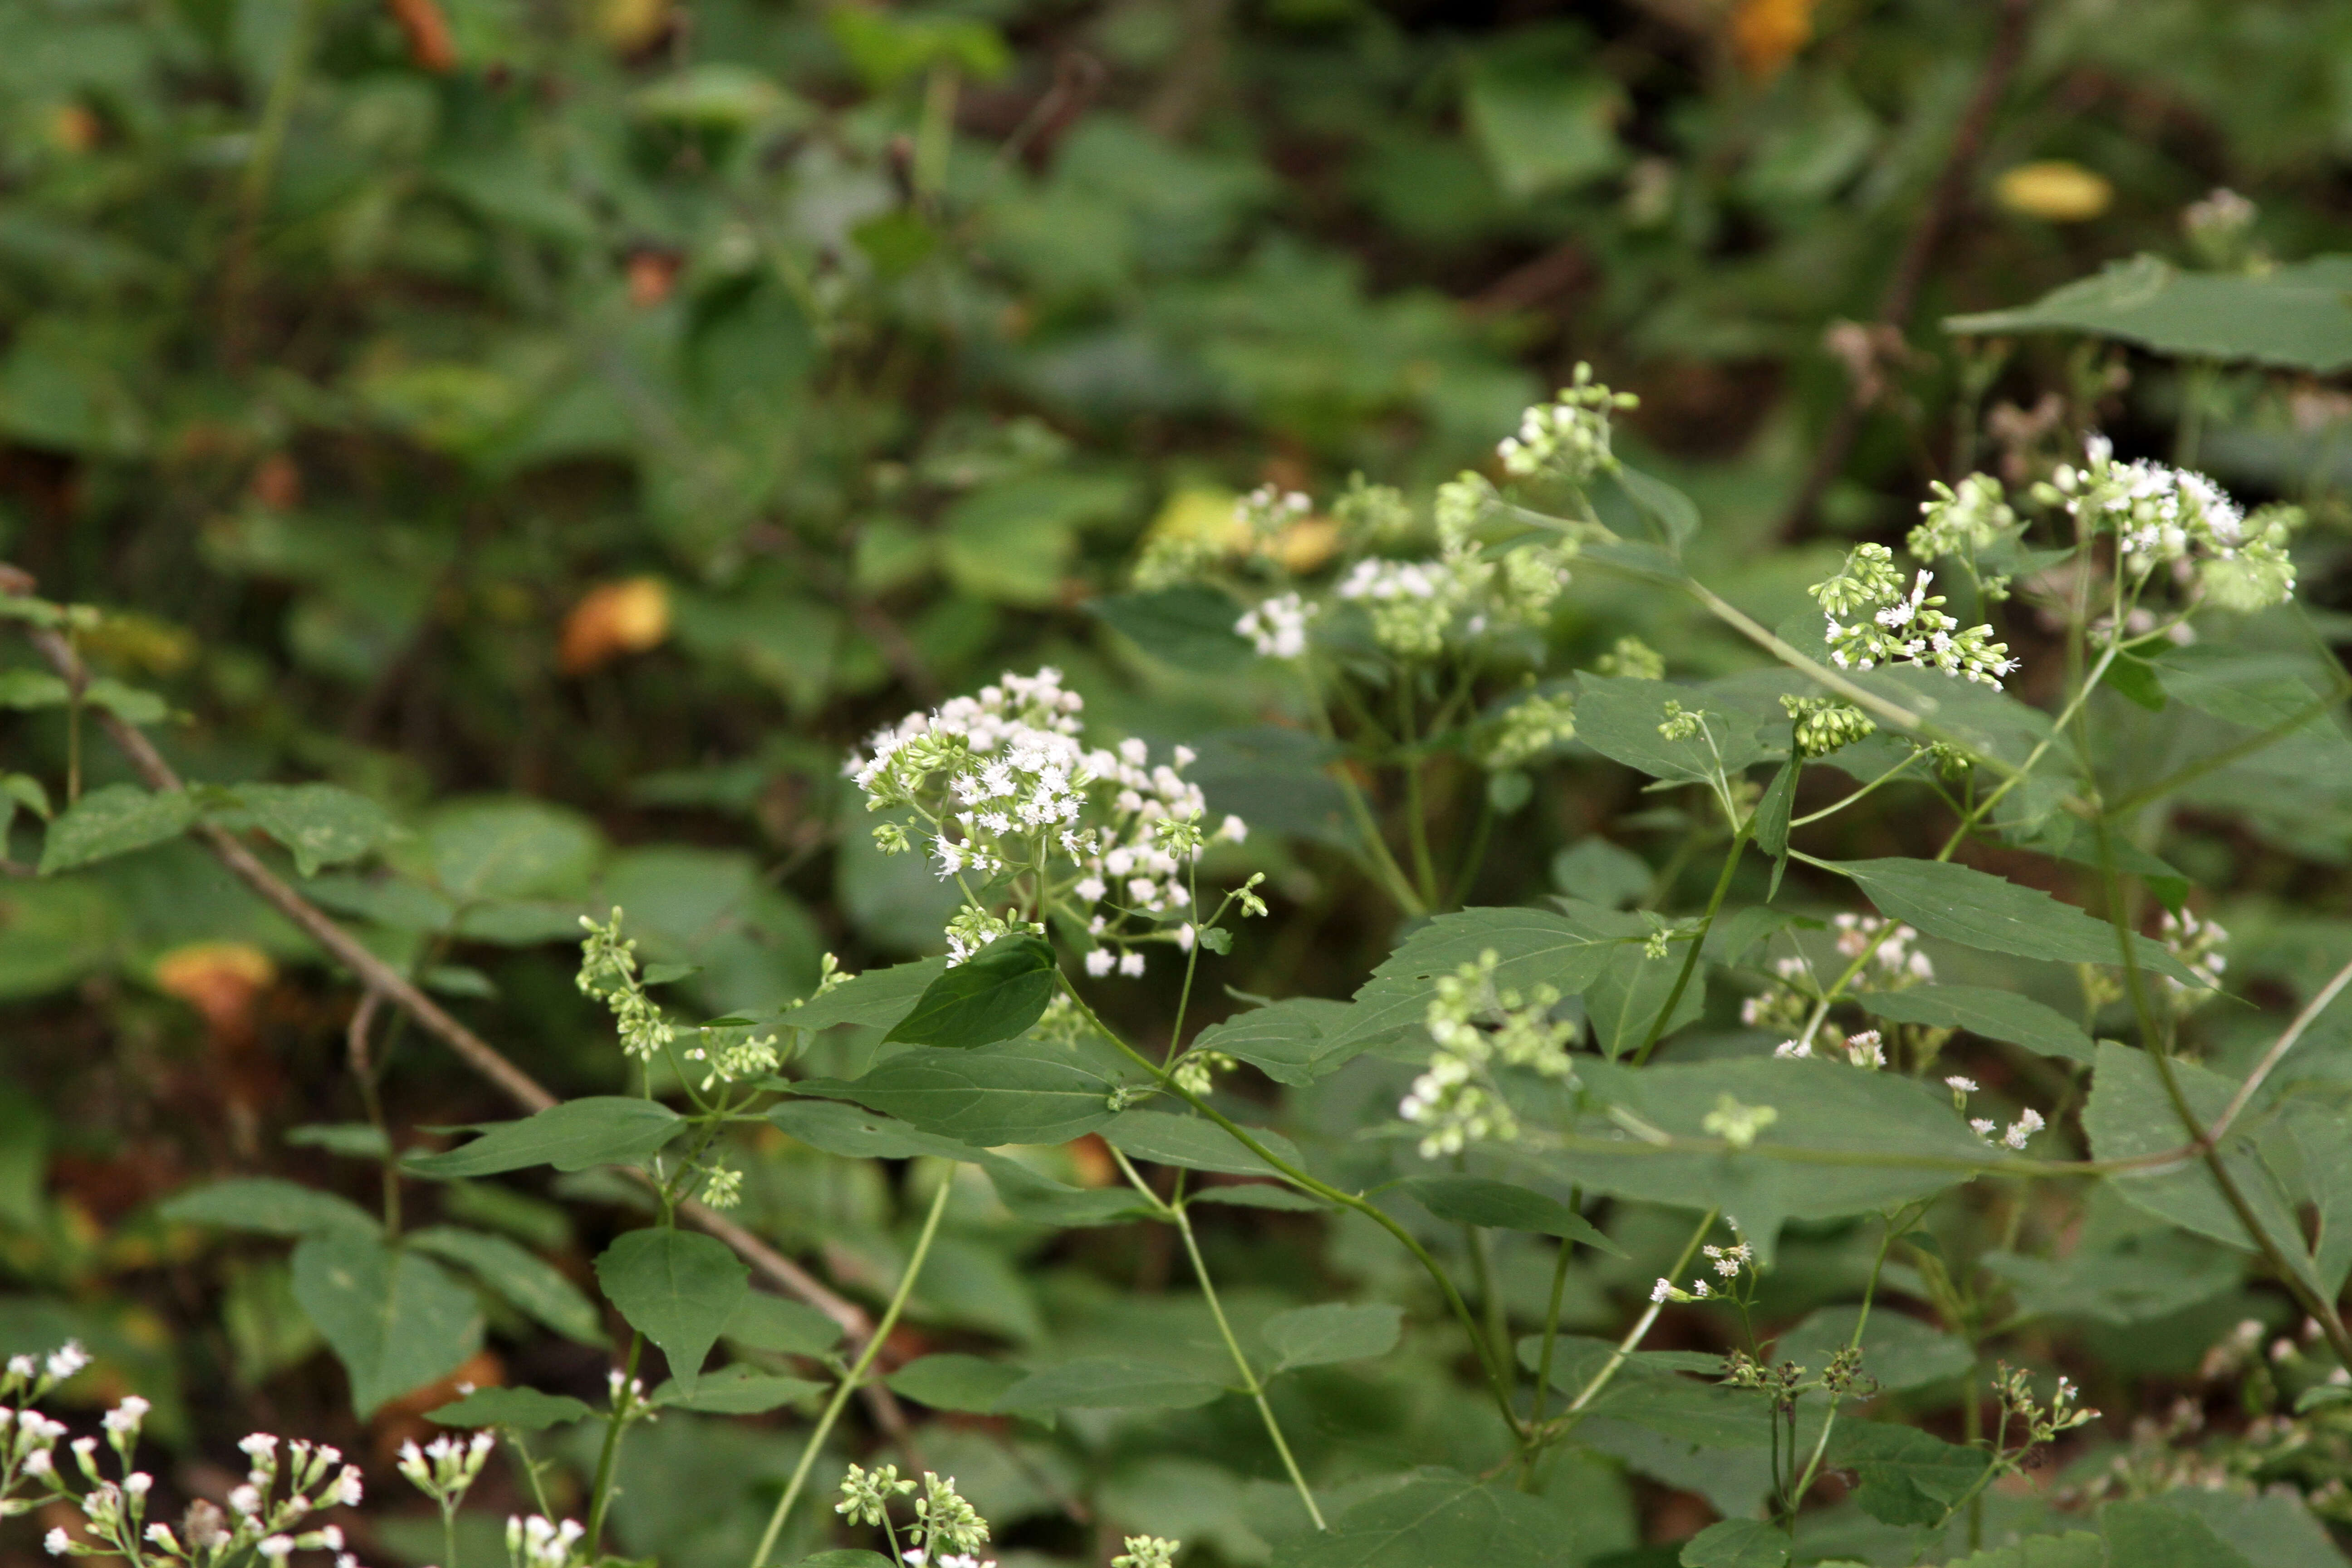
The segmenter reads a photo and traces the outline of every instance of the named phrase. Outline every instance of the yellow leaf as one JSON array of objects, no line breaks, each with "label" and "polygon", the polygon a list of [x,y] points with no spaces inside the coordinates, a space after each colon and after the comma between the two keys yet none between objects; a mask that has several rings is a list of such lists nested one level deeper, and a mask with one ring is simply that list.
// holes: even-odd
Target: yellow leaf
[{"label": "yellow leaf", "polygon": [[2102,216],[2113,203],[2114,186],[2105,177],[2068,160],[2043,160],[2012,167],[2000,175],[1995,185],[1996,200],[2008,211],[2053,223],[2083,222]]}]

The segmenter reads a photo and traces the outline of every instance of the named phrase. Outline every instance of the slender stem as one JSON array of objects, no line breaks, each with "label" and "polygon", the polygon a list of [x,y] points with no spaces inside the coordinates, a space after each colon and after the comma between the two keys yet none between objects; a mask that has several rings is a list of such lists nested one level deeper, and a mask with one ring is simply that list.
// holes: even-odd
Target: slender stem
[{"label": "slender stem", "polygon": [[1206,1301],[1249,1396],[1255,1404],[1270,1438],[1317,1531],[1328,1531],[1328,1525],[1287,1443],[1260,1381],[1243,1351],[1218,1299],[1183,1205],[1170,1205],[1170,1214],[1181,1236]]},{"label": "slender stem", "polygon": [[1857,803],[1911,767],[1928,753],[1923,752],[1914,752],[1895,765],[1851,794],[1831,805],[1800,817],[1793,818],[1790,825],[1791,828],[1826,818]]},{"label": "slender stem", "polygon": [[[1559,1239],[1550,1287],[1537,1371],[1535,1390],[1528,1425],[1531,1430],[1540,1429],[1545,1416],[1545,1406],[1549,1394],[1566,1279],[1574,1243],[1564,1236]],[[1523,1461],[1519,1486],[1521,1490],[1533,1490],[1535,1476],[1535,1456],[1530,1452]],[[1580,1188],[1572,1190],[1570,1204],[1571,1210],[1580,1209],[1581,1193]]]},{"label": "slender stem", "polygon": [[811,1433],[801,1456],[750,1560],[749,1568],[763,1568],[817,1456],[854,1391],[860,1385],[906,1305],[932,1244],[954,1185],[952,1167],[943,1176],[898,1285],[856,1360],[842,1378]]},{"label": "slender stem", "polygon": [[1478,1292],[1486,1334],[1496,1359],[1508,1365],[1511,1352],[1507,1315],[1497,1286],[1490,1237],[1486,1227],[1465,1225],[1461,1228],[1472,1267],[1473,1281]]},{"label": "slender stem", "polygon": [[[1793,1534],[1794,1514],[1819,1473],[1843,1395],[1833,1390],[1823,1426],[1803,1472],[1786,1495],[1790,1528]],[[1897,1227],[1892,1215],[1884,1218],[1883,1233],[1849,1344],[1848,1349],[1859,1352],[1880,1278]]]},{"label": "slender stem", "polygon": [[459,1568],[459,1556],[455,1525],[456,1507],[450,1502],[445,1500],[440,1507],[444,1549],[444,1562],[447,1568]]},{"label": "slender stem", "polygon": [[1695,972],[1706,941],[1727,894],[1752,825],[1752,820],[1735,828],[1730,847],[1696,931],[1692,934],[1680,972],[1663,1006],[1649,1026],[1634,1057],[1635,1067],[1644,1065],[1680,1003]]},{"label": "slender stem", "polygon": [[1440,899],[1440,887],[1428,834],[1423,777],[1423,760],[1416,748],[1411,672],[1402,672],[1397,685],[1400,736],[1406,798],[1406,828],[1417,884],[1425,905],[1435,906]]},{"label": "slender stem", "polygon": [[1454,886],[1446,902],[1447,909],[1458,908],[1465,903],[1486,858],[1496,816],[1490,795],[1482,789],[1478,813],[1471,837],[1458,868]]},{"label": "slender stem", "polygon": [[[1600,1368],[1559,1418],[1534,1436],[1538,1443],[1550,1443],[1567,1436],[1594,1399],[1603,1391],[1654,1324],[1663,1310],[1663,1301],[1652,1300],[1645,1311],[1613,1350],[1608,1361]],[[1720,1212],[1711,1208],[1703,1215],[1669,1272],[1669,1277],[1681,1276],[1717,1222]]]},{"label": "slender stem", "polygon": [[1196,922],[1193,940],[1187,948],[1185,965],[1180,996],[1170,1035],[1169,1054],[1171,1060],[1182,1049],[1183,1040],[1182,1029],[1196,973],[1202,944],[1196,856],[1188,867],[1188,885],[1191,905]]},{"label": "slender stem", "polygon": [[613,1491],[615,1468],[622,1437],[635,1404],[635,1385],[645,1341],[642,1331],[634,1331],[620,1380],[612,1395],[612,1406],[592,1490],[585,1538],[587,1553],[593,1558],[601,1554],[602,1531]]},{"label": "slender stem", "polygon": [[2310,1001],[2263,1058],[2252,1073],[2249,1075],[2209,1131],[2208,1136],[2216,1141],[2222,1136],[2285,1055],[2352,981],[2352,963],[2347,963]]}]

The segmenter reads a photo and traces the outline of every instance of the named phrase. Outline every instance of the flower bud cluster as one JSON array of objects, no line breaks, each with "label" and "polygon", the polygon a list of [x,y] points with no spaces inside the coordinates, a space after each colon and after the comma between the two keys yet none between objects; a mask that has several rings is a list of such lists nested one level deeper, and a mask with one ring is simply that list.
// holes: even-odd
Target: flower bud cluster
[{"label": "flower bud cluster", "polygon": [[1676,1286],[1670,1279],[1658,1278],[1650,1293],[1651,1302],[1688,1304],[1722,1296],[1738,1296],[1745,1276],[1752,1278],[1756,1258],[1750,1246],[1741,1241],[1728,1247],[1706,1246],[1703,1250],[1709,1270],[1719,1278],[1711,1281],[1704,1272],[1696,1277],[1687,1290]]},{"label": "flower bud cluster", "polygon": [[1491,948],[1454,973],[1437,978],[1424,1018],[1436,1049],[1400,1105],[1400,1116],[1425,1130],[1418,1147],[1424,1159],[1459,1153],[1472,1142],[1516,1139],[1519,1126],[1496,1081],[1497,1069],[1514,1067],[1551,1079],[1575,1079],[1566,1048],[1575,1033],[1573,1025],[1550,1018],[1560,994],[1547,984],[1526,992],[1495,986],[1498,957]]},{"label": "flower bud cluster", "polygon": [[583,915],[579,922],[586,932],[575,984],[582,994],[604,1004],[613,1014],[624,1055],[646,1062],[672,1041],[676,1032],[648,995],[640,975],[635,941],[621,937],[623,910],[615,905],[603,926]]},{"label": "flower bud cluster", "polygon": [[[910,812],[940,878],[957,881],[967,900],[946,931],[951,963],[960,963],[1015,925],[992,910],[990,887],[1030,879],[1027,901],[1033,910],[1057,909],[1084,923],[1097,944],[1086,960],[1092,974],[1143,973],[1138,941],[1173,940],[1172,928],[1189,924],[1191,866],[1207,842],[1245,838],[1246,826],[1230,815],[1210,831],[1202,792],[1181,774],[1194,754],[1179,745],[1169,762],[1151,766],[1146,742],[1129,738],[1110,750],[1084,743],[1080,695],[1063,687],[1060,671],[1048,667],[1027,678],[1007,673],[997,684],[877,731],[845,767],[873,811]],[[876,833],[887,852],[916,848],[908,825],[893,822]]]},{"label": "flower bud cluster", "polygon": [[1574,698],[1569,693],[1531,692],[1504,710],[1490,725],[1479,755],[1485,768],[1495,771],[1522,766],[1568,743],[1575,737]]},{"label": "flower bud cluster", "polygon": [[1612,413],[1638,407],[1639,399],[1594,382],[1590,365],[1580,362],[1574,369],[1571,386],[1560,389],[1553,402],[1527,408],[1517,434],[1499,442],[1497,451],[1506,471],[1516,477],[1552,479],[1580,485],[1600,473],[1613,471],[1618,466],[1611,448]]},{"label": "flower bud cluster", "polygon": [[481,1430],[467,1441],[445,1434],[421,1447],[413,1439],[400,1445],[396,1468],[400,1475],[434,1501],[446,1513],[454,1512],[478,1477],[496,1442],[490,1431]]},{"label": "flower bud cluster", "polygon": [[1305,600],[1297,592],[1291,592],[1266,598],[1244,614],[1233,628],[1239,635],[1250,640],[1259,657],[1289,659],[1303,658],[1307,649],[1307,624],[1320,614],[1321,605]]},{"label": "flower bud cluster", "polygon": [[1972,559],[1977,552],[1990,548],[2018,527],[2018,514],[2009,506],[2001,482],[1988,474],[1975,473],[1965,477],[1957,488],[1934,480],[1929,484],[1932,499],[1919,506],[1924,521],[1911,531],[1906,544],[1909,553],[1924,563],[1948,556]]},{"label": "flower bud cluster", "polygon": [[[1856,545],[1842,572],[1809,590],[1826,614],[1824,636],[1833,662],[1843,668],[1871,669],[1882,665],[1905,665],[1934,670],[2000,689],[2002,677],[2017,668],[2004,643],[1994,640],[1989,624],[1961,629],[1958,621],[1941,609],[1944,596],[1927,595],[1934,574],[1918,571],[1907,595],[1903,592],[1888,550],[1881,544]],[[1869,616],[1847,623],[1839,617],[1864,609]]]},{"label": "flower bud cluster", "polygon": [[588,1559],[583,1547],[585,1528],[572,1519],[558,1522],[536,1514],[529,1516],[509,1516],[505,1537],[510,1568],[577,1568]]},{"label": "flower bud cluster", "polygon": [[2159,941],[2197,977],[2196,987],[2167,975],[2163,982],[2176,1006],[2185,1011],[2210,999],[2221,987],[2228,960],[2222,950],[2230,933],[2218,922],[2184,909],[2178,917],[2168,910],[2162,914]]},{"label": "flower bud cluster", "polygon": [[1794,723],[1794,741],[1799,752],[1807,759],[1825,756],[1868,737],[1876,731],[1876,723],[1856,707],[1837,699],[1823,697],[1801,697],[1783,695],[1779,700]]},{"label": "flower bud cluster", "polygon": [[1993,1387],[2001,1408],[2004,1436],[2011,1422],[2018,1424],[2021,1448],[2048,1442],[2060,1434],[2099,1418],[2099,1410],[2076,1405],[2081,1390],[2062,1374],[2047,1405],[2038,1400],[2032,1391],[2030,1373],[1999,1363]]}]

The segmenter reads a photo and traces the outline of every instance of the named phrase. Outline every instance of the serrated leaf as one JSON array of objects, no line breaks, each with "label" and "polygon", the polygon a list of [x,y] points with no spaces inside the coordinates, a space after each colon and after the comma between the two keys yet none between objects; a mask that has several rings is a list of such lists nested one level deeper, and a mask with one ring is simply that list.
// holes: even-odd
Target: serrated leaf
[{"label": "serrated leaf", "polygon": [[1777,1526],[1756,1520],[1738,1519],[1718,1521],[1694,1536],[1683,1548],[1678,1560],[1684,1568],[1783,1568],[1790,1560],[1790,1537]]},{"label": "serrated leaf", "polygon": [[865,972],[781,1016],[781,1023],[812,1031],[847,1024],[888,1028],[901,1021],[931,984],[946,972],[945,957],[933,957],[877,970]]},{"label": "serrated leaf", "polygon": [[1112,1119],[1111,1096],[1122,1087],[1121,1080],[1054,1047],[1010,1042],[979,1049],[919,1047],[889,1058],[853,1082],[811,1079],[794,1086],[803,1094],[845,1099],[898,1118],[919,1130],[982,1147],[1018,1143],[1059,1143],[1097,1130]]},{"label": "serrated leaf", "polygon": [[1195,1039],[1193,1048],[1217,1050],[1256,1067],[1277,1082],[1303,1088],[1343,1063],[1331,1058],[1330,1039],[1325,1031],[1349,1016],[1349,1004],[1327,998],[1290,998],[1246,1012],[1203,1030]]},{"label": "serrated leaf", "polygon": [[2062,1535],[2030,1536],[2011,1545],[1990,1549],[1951,1560],[1949,1568],[2110,1568],[2105,1542],[2096,1535],[2083,1531],[2069,1531]]},{"label": "serrated leaf", "polygon": [[382,1229],[374,1216],[341,1196],[277,1178],[257,1177],[226,1180],[177,1194],[159,1205],[158,1213],[168,1221],[215,1226],[289,1237],[347,1230],[372,1237]]},{"label": "serrated leaf", "polygon": [[1584,989],[1585,1009],[1595,1044],[1612,1061],[1638,1049],[1654,1028],[1660,1040],[1696,1021],[1705,1008],[1706,972],[1703,964],[1696,967],[1670,1015],[1659,1020],[1686,961],[1687,948],[1674,944],[1664,955],[1652,957],[1641,944],[1623,944],[1610,952],[1600,974]]},{"label": "serrated leaf", "polygon": [[512,1306],[555,1332],[581,1343],[602,1347],[606,1342],[600,1313],[585,1295],[554,1267],[505,1237],[453,1226],[425,1227],[408,1236],[409,1246],[465,1268]]},{"label": "serrated leaf", "polygon": [[314,1123],[289,1128],[282,1139],[289,1146],[320,1148],[342,1157],[381,1161],[391,1153],[391,1142],[383,1131],[367,1122]]},{"label": "serrated leaf", "polygon": [[[2047,894],[1961,865],[1893,857],[1874,860],[1824,863],[1828,868],[1852,878],[1883,914],[1929,934],[1978,949],[2054,962],[2116,965],[2122,962],[2114,927]],[[2196,987],[2202,983],[2161,944],[2134,933],[2135,951],[2140,966]]]},{"label": "serrated leaf", "polygon": [[1092,1357],[1076,1360],[1025,1376],[1000,1395],[993,1408],[1005,1413],[1070,1408],[1190,1408],[1210,1403],[1224,1394],[1225,1388],[1178,1370],[1120,1357]]},{"label": "serrated leaf", "polygon": [[2112,1568],[2273,1568],[2270,1563],[2257,1564],[2220,1537],[2209,1523],[2197,1515],[2160,1499],[2112,1502],[2101,1510],[2099,1521]]},{"label": "serrated leaf", "polygon": [[[1101,1134],[1111,1145],[1132,1157],[1181,1168],[1244,1175],[1275,1175],[1275,1169],[1239,1142],[1231,1133],[1204,1117],[1132,1110],[1120,1115],[1101,1129]],[[1304,1159],[1292,1141],[1268,1130],[1253,1128],[1250,1133],[1278,1157],[1297,1167]]]},{"label": "serrated leaf", "polygon": [[1982,1477],[1991,1461],[1987,1451],[1947,1443],[1918,1428],[1885,1423],[1850,1420],[1838,1426],[1828,1453],[1831,1466],[1853,1471],[1857,1479],[1855,1504],[1881,1522],[1897,1525],[1933,1526],[1942,1522],[1951,1508]]},{"label": "serrated leaf", "polygon": [[427,1413],[427,1418],[442,1426],[477,1427],[499,1424],[523,1431],[537,1431],[585,1419],[593,1413],[586,1404],[570,1395],[552,1395],[532,1388],[482,1388]]},{"label": "serrated leaf", "polygon": [[1374,1493],[1333,1519],[1328,1531],[1302,1533],[1279,1546],[1275,1568],[1548,1568],[1577,1558],[1572,1522],[1542,1500],[1515,1491],[1507,1481],[1490,1485],[1452,1470],[1426,1468],[1412,1471],[1400,1484]]},{"label": "serrated leaf", "polygon": [[740,1347],[766,1352],[815,1357],[824,1353],[839,1342],[844,1331],[832,1318],[810,1305],[751,1289],[740,1300],[721,1331],[723,1337]]},{"label": "serrated leaf", "polygon": [[1234,629],[1244,613],[1242,606],[1223,590],[1206,584],[1190,584],[1158,590],[1120,594],[1096,600],[1089,607],[1097,616],[1147,653],[1179,668],[1203,674],[1219,674],[1243,668],[1255,658],[1255,647]]},{"label": "serrated leaf", "polygon": [[983,1414],[995,1411],[1002,1397],[1028,1375],[1022,1368],[961,1352],[943,1352],[919,1357],[884,1380],[895,1393],[935,1409]]},{"label": "serrated leaf", "polygon": [[1855,998],[1866,1012],[1888,1021],[1935,1027],[1958,1027],[1985,1037],[2012,1042],[2042,1054],[2090,1064],[2096,1052],[2092,1038],[2074,1022],[2054,1009],[2011,992],[1973,986],[1932,984],[1895,991],[1856,993]]},{"label": "serrated leaf", "polygon": [[401,828],[374,801],[323,783],[295,785],[249,784],[236,786],[231,793],[236,804],[251,815],[257,827],[289,849],[302,878],[313,877],[321,868],[356,860],[400,837]]},{"label": "serrated leaf", "polygon": [[592,1096],[563,1102],[523,1120],[490,1125],[481,1136],[462,1146],[438,1153],[412,1153],[403,1162],[406,1169],[421,1175],[443,1179],[476,1177],[546,1164],[566,1173],[598,1165],[632,1163],[658,1151],[686,1128],[684,1119],[658,1102],[628,1096]]},{"label": "serrated leaf", "polygon": [[595,1260],[596,1272],[604,1292],[628,1322],[661,1348],[677,1377],[693,1379],[748,1289],[748,1268],[730,1248],[711,1237],[657,1226],[625,1233]]},{"label": "serrated leaf", "polygon": [[1003,936],[963,963],[946,970],[926,988],[910,1011],[885,1036],[886,1041],[969,1050],[1013,1038],[1034,1024],[1053,994],[1058,970],[1052,946],[1033,935]]},{"label": "serrated leaf", "polygon": [[2255,274],[2186,271],[2152,256],[2141,255],[2067,284],[2025,307],[1947,318],[1946,331],[1972,335],[2065,331],[2118,339],[2168,355],[2230,361],[2240,360],[2326,374],[2352,365],[2352,310],[2345,297],[2352,288],[2352,257],[2321,256]]},{"label": "serrated leaf", "polygon": [[375,1236],[347,1228],[311,1234],[296,1247],[291,1260],[294,1298],[326,1339],[349,1374],[354,1411],[363,1419],[387,1401],[446,1375],[471,1357],[479,1347],[482,1324],[474,1296],[437,1265],[409,1248],[388,1245]]},{"label": "serrated leaf", "polygon": [[152,794],[132,784],[118,784],[87,792],[48,826],[37,870],[45,876],[147,847],[177,837],[195,822],[196,805],[186,791],[173,790]]},{"label": "serrated leaf", "polygon": [[666,1381],[650,1395],[651,1403],[663,1407],[707,1414],[750,1415],[764,1413],[824,1390],[829,1385],[810,1379],[764,1373],[754,1367],[735,1363],[684,1383],[675,1378]]},{"label": "serrated leaf", "polygon": [[1622,1258],[1626,1253],[1567,1205],[1528,1187],[1466,1174],[1414,1177],[1402,1184],[1403,1190],[1435,1217],[1462,1224],[1547,1235],[1589,1246]]},{"label": "serrated leaf", "polygon": [[1287,1310],[1270,1317],[1260,1327],[1260,1336],[1276,1356],[1271,1371],[1278,1373],[1300,1367],[1375,1358],[1388,1353],[1396,1347],[1402,1333],[1402,1308],[1384,1304],[1325,1303]]},{"label": "serrated leaf", "polygon": [[977,1164],[989,1175],[1000,1199],[1017,1218],[1034,1223],[1069,1226],[1109,1224],[1150,1214],[1150,1206],[1126,1188],[1082,1189],[1050,1179],[1007,1157],[941,1135],[923,1131],[894,1118],[850,1102],[810,1099],[788,1100],[770,1110],[768,1120],[788,1133],[815,1147],[847,1157],[901,1159],[926,1156]]}]

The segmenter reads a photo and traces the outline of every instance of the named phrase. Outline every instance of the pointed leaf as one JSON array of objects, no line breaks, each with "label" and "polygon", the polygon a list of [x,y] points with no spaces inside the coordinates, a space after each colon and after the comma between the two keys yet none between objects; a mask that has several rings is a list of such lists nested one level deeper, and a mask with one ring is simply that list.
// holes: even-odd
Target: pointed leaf
[{"label": "pointed leaf", "polygon": [[997,1400],[995,1409],[1005,1413],[1067,1408],[1189,1408],[1213,1402],[1225,1392],[1222,1386],[1174,1369],[1118,1357],[1094,1357],[1074,1361],[1028,1375],[1006,1390]]},{"label": "pointed leaf", "polygon": [[1022,1368],[961,1352],[941,1352],[920,1357],[907,1363],[885,1381],[895,1393],[935,1409],[983,1414],[994,1411],[1003,1396],[1028,1375]]},{"label": "pointed leaf", "polygon": [[1858,993],[1855,998],[1864,1010],[1884,1020],[1937,1027],[1958,1027],[1985,1037],[2016,1043],[2042,1055],[2058,1057],[2088,1064],[2095,1058],[2095,1044],[2082,1027],[2056,1010],[2015,993],[1975,986],[1931,984],[1898,991]]},{"label": "pointed leaf", "polygon": [[846,1099],[903,1120],[918,1130],[983,1147],[1017,1143],[1059,1143],[1094,1131],[1112,1120],[1111,1096],[1123,1086],[1121,1080],[1055,1047],[1011,1042],[974,1050],[920,1047],[887,1059],[854,1082],[806,1079],[794,1086],[801,1093]]},{"label": "pointed leaf", "polygon": [[295,785],[249,784],[237,786],[231,792],[236,802],[252,816],[255,825],[290,851],[301,877],[312,877],[323,867],[356,860],[399,837],[402,829],[382,807],[362,795],[324,784]]},{"label": "pointed leaf", "polygon": [[48,826],[37,870],[45,876],[146,847],[178,837],[195,822],[196,809],[193,797],[180,789],[153,794],[123,783],[87,792]]},{"label": "pointed leaf", "polygon": [[[1884,915],[1927,933],[1979,949],[2054,962],[2116,965],[2122,962],[2116,931],[2107,923],[2042,892],[1975,869],[1948,862],[1893,858],[1824,865],[1853,879]],[[2140,966],[2191,985],[2202,984],[2170,952],[2150,939],[2134,934],[2135,952]]]},{"label": "pointed leaf", "polygon": [[1462,1224],[1547,1235],[1589,1246],[1622,1258],[1625,1252],[1566,1204],[1529,1188],[1485,1178],[1464,1175],[1418,1176],[1402,1184],[1403,1189],[1435,1217]]},{"label": "pointed leaf", "polygon": [[354,1411],[363,1419],[385,1402],[446,1375],[471,1357],[479,1347],[482,1323],[474,1295],[427,1258],[356,1230],[344,1229],[314,1234],[297,1246],[292,1259],[293,1295],[349,1373]]},{"label": "pointed leaf", "polygon": [[1759,1521],[1738,1519],[1720,1521],[1706,1528],[1685,1544],[1678,1560],[1684,1568],[1783,1568],[1790,1561],[1789,1536],[1778,1527]]},{"label": "pointed leaf", "polygon": [[691,1380],[699,1371],[714,1342],[730,1321],[748,1289],[748,1268],[729,1247],[710,1237],[660,1226],[627,1232],[616,1239],[596,1261],[596,1273],[605,1294],[626,1321],[663,1350],[676,1376]]},{"label": "pointed leaf", "polygon": [[444,1152],[408,1155],[403,1164],[416,1174],[445,1179],[480,1176],[547,1164],[563,1172],[581,1171],[599,1164],[631,1164],[659,1150],[686,1128],[684,1119],[656,1101],[628,1096],[597,1096],[568,1100],[521,1121],[491,1124],[480,1138]]},{"label": "pointed leaf", "polygon": [[1051,946],[1033,935],[1001,937],[967,962],[947,970],[927,987],[911,1010],[886,1036],[887,1041],[970,1049],[1016,1037],[1037,1021],[1053,992],[1058,971]]},{"label": "pointed leaf", "polygon": [[179,1193],[161,1205],[158,1211],[164,1219],[182,1223],[211,1225],[281,1236],[300,1236],[335,1230],[353,1230],[371,1237],[382,1228],[374,1217],[347,1199],[278,1178],[235,1178]]},{"label": "pointed leaf", "polygon": [[589,1405],[570,1395],[552,1395],[530,1388],[480,1388],[456,1401],[427,1413],[427,1418],[443,1426],[476,1427],[495,1425],[507,1426],[521,1431],[536,1431],[584,1419],[593,1415]]},{"label": "pointed leaf", "polygon": [[409,1245],[468,1269],[509,1303],[553,1331],[579,1342],[601,1347],[606,1342],[601,1317],[593,1304],[571,1280],[547,1262],[505,1237],[445,1225],[418,1230],[408,1237]]},{"label": "pointed leaf", "polygon": [[780,1021],[795,1027],[814,1030],[842,1025],[890,1027],[903,1019],[929,985],[946,972],[944,957],[932,957],[880,970],[865,972],[781,1016]]},{"label": "pointed leaf", "polygon": [[1402,1330],[1402,1308],[1384,1304],[1326,1303],[1292,1310],[1274,1315],[1261,1326],[1260,1336],[1276,1353],[1275,1373],[1300,1367],[1386,1356],[1398,1344]]}]

